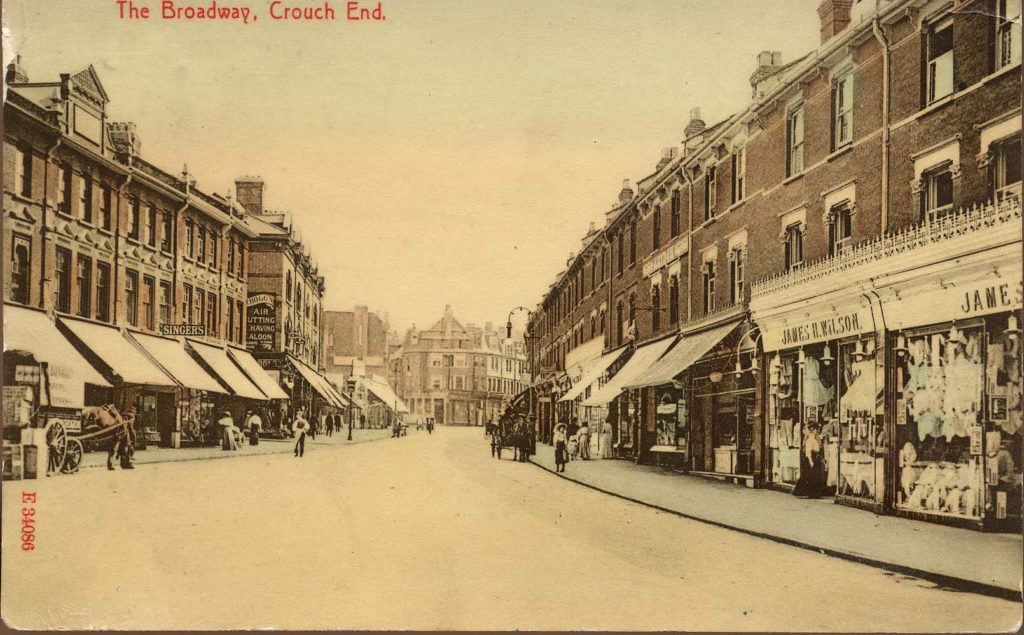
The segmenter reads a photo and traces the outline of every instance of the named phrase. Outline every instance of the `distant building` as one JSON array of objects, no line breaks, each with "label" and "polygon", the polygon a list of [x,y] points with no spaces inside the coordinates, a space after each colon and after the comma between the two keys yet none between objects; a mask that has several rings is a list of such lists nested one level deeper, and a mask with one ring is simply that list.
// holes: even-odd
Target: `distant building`
[{"label": "distant building", "polygon": [[394,341],[390,333],[387,315],[370,312],[366,306],[357,306],[351,311],[324,311],[324,326],[325,348],[324,366],[331,377],[370,376],[375,375],[383,377],[389,376],[388,362]]}]

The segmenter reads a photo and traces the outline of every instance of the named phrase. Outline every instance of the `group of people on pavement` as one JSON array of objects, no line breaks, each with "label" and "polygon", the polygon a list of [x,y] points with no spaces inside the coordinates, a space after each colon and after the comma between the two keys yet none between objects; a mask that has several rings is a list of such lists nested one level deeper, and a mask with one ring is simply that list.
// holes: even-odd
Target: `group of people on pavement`
[{"label": "group of people on pavement", "polygon": [[568,425],[564,423],[558,423],[555,428],[553,438],[555,453],[556,472],[564,472],[566,464],[570,461],[580,459],[585,460],[590,459],[590,444],[591,432],[588,424],[585,420],[580,426],[574,418]]},{"label": "group of people on pavement", "polygon": [[230,411],[223,410],[217,422],[221,429],[221,449],[227,451],[234,451],[240,449],[243,439],[247,435],[250,447],[259,445],[259,437],[263,424],[261,415],[255,409],[246,409],[242,429],[237,426]]}]

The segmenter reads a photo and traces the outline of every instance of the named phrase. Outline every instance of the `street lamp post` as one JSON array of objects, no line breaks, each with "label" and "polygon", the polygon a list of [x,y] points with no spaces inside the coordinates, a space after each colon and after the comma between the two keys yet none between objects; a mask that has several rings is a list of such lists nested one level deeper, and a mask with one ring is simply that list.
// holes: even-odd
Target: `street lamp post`
[{"label": "street lamp post", "polygon": [[531,320],[534,313],[525,307],[520,306],[511,310],[508,316],[506,326],[508,339],[512,338],[512,327],[511,318],[513,314],[518,311],[525,311],[527,314],[527,327],[524,335],[524,339],[529,348],[530,366],[530,383],[529,408],[528,417],[534,427],[534,444],[536,441],[536,437],[539,432],[538,427],[536,403],[535,377],[536,373],[535,358],[535,341],[539,338],[531,333]]},{"label": "street lamp post", "polygon": [[353,420],[354,414],[354,393],[355,383],[350,377],[346,383],[346,388],[350,399],[348,423],[348,431],[347,440],[352,441]]}]

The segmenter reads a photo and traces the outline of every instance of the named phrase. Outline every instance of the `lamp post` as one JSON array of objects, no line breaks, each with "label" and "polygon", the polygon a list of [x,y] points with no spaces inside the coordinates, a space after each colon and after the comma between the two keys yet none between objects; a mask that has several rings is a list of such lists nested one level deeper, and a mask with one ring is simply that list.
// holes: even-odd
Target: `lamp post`
[{"label": "lamp post", "polygon": [[347,440],[352,441],[353,420],[354,414],[354,405],[355,407],[354,397],[355,381],[351,377],[346,380],[346,387],[348,395],[350,399],[348,423],[348,431]]},{"label": "lamp post", "polygon": [[[539,337],[531,333],[532,326],[531,321],[534,313],[525,307],[521,306],[512,309],[509,313],[506,325],[508,339],[512,338],[512,326],[511,319],[512,315],[518,311],[524,311],[527,315],[527,328],[524,334],[524,339],[529,349],[530,367],[530,389],[528,419],[534,427],[534,445],[536,442],[536,436],[539,431],[537,418],[535,382],[536,369],[535,356],[535,342]],[[533,449],[531,453],[535,453],[535,445]]]}]

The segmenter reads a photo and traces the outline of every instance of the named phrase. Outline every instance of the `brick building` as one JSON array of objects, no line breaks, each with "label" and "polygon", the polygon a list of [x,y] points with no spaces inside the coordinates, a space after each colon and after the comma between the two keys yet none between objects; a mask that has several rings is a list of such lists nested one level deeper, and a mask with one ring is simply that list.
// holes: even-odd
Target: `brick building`
[{"label": "brick building", "polygon": [[[809,445],[821,446],[825,490],[841,503],[930,520],[979,527],[1019,523],[1021,445],[1018,412],[1020,391],[1017,336],[1021,309],[1020,220],[1020,3],[990,0],[910,1],[823,0],[818,7],[822,42],[816,50],[787,63],[779,52],[763,52],[752,70],[750,102],[724,120],[708,126],[694,108],[679,146],[670,147],[633,191],[627,180],[600,230],[591,227],[537,308],[529,328],[540,337],[539,435],[548,439],[554,418],[577,413],[595,425],[594,454],[674,464],[691,472],[789,491],[812,476],[799,457]],[[964,395],[920,378],[949,374],[973,379],[977,391]]]},{"label": "brick building", "polygon": [[363,376],[372,375],[383,377],[389,376],[389,361],[393,342],[391,338],[390,328],[386,315],[370,312],[366,306],[357,306],[351,311],[324,311],[325,354],[324,365],[329,375],[339,377],[343,380],[354,374]]}]

